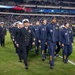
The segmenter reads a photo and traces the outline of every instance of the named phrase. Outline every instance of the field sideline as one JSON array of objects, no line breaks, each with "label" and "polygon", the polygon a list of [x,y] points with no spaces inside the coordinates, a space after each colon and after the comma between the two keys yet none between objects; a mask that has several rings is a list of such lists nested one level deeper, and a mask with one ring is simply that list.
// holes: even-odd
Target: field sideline
[{"label": "field sideline", "polygon": [[[15,53],[15,49],[10,38],[10,35],[8,31],[6,38],[6,44],[5,42],[6,46],[4,48],[0,47],[0,75],[75,75],[75,66],[71,64],[70,63],[66,64],[63,63],[61,58],[60,57],[56,57],[55,59],[55,63],[54,70],[51,70],[49,64],[49,62],[48,58],[49,60],[48,56],[47,56],[45,61],[43,61],[45,62],[41,61],[41,52],[37,57],[35,54],[35,49],[34,49],[30,51],[28,59],[29,69],[27,70],[24,69],[24,64],[19,62],[17,61],[19,61],[18,58],[17,54]],[[70,60],[75,63],[75,41],[74,39],[73,50],[73,51],[70,57],[69,56],[69,60]],[[61,56],[62,52],[62,50],[60,53]]]}]

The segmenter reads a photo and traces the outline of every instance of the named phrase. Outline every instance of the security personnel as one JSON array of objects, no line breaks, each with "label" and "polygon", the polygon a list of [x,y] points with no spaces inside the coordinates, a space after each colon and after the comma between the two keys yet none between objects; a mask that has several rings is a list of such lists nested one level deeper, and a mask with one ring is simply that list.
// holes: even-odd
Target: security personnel
[{"label": "security personnel", "polygon": [[39,35],[40,39],[39,37],[40,40],[39,41],[41,44],[41,48],[42,52],[41,50],[42,54],[42,61],[45,61],[46,55],[47,43],[47,20],[45,19],[44,18],[43,23],[44,24],[40,25],[39,30]]},{"label": "security personnel", "polygon": [[33,30],[35,39],[36,51],[37,56],[39,52],[39,36],[40,38],[39,33],[39,21],[37,21],[35,27],[34,25]]},{"label": "security personnel", "polygon": [[54,67],[54,52],[56,48],[56,43],[58,40],[58,35],[59,37],[58,33],[59,29],[58,31],[58,26],[56,24],[56,17],[52,17],[51,20],[51,24],[47,25],[47,29],[48,41],[48,46],[49,56],[50,68],[53,69]]},{"label": "security personnel", "polygon": [[63,62],[66,63],[68,62],[68,58],[72,52],[72,49],[73,37],[72,31],[69,26],[69,22],[67,22],[63,25],[65,26],[62,31],[61,34],[61,40],[63,48]]},{"label": "security personnel", "polygon": [[[32,31],[29,27],[29,20],[27,19],[25,19],[22,21],[24,26],[25,27],[21,28],[20,33],[20,39],[22,46],[23,51],[23,55],[25,67],[25,69],[28,69],[28,64],[27,59],[28,53],[30,49],[31,41],[33,40],[34,36],[33,32]],[[33,44],[34,44],[34,43],[33,42]]]},{"label": "security personnel", "polygon": [[1,22],[0,25],[0,36],[1,40],[0,38],[1,42],[1,46],[5,46],[5,41],[6,29],[4,25],[4,22]]}]

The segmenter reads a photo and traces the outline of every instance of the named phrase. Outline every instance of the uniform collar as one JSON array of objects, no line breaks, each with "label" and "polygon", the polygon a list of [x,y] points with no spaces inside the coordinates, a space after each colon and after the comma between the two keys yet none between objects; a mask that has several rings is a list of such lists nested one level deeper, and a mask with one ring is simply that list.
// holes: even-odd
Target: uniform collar
[{"label": "uniform collar", "polygon": [[51,23],[52,25],[56,25],[56,23]]},{"label": "uniform collar", "polygon": [[28,29],[28,27],[25,27],[25,29]]}]

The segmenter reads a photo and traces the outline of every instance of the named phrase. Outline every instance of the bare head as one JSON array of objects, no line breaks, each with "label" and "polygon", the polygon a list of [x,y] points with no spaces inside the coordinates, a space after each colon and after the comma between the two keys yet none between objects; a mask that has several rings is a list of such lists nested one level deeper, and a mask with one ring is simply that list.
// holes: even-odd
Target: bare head
[{"label": "bare head", "polygon": [[56,23],[56,17],[52,17],[52,21],[51,19],[52,23]]},{"label": "bare head", "polygon": [[63,25],[67,28],[69,28],[69,22],[67,22]]},{"label": "bare head", "polygon": [[37,20],[36,25],[39,25],[39,21],[38,22]]},{"label": "bare head", "polygon": [[44,26],[45,25],[47,24],[47,20],[45,18],[43,21]]}]

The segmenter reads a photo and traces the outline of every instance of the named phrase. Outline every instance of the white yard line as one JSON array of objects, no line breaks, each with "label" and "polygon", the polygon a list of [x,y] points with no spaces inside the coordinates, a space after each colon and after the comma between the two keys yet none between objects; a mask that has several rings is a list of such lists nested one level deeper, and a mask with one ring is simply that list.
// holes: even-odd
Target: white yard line
[{"label": "white yard line", "polygon": [[75,48],[74,46],[73,48]]},{"label": "white yard line", "polygon": [[[69,60],[68,61],[69,63],[73,65],[75,65],[75,63]],[[60,58],[64,58],[63,57],[59,55]]]}]

